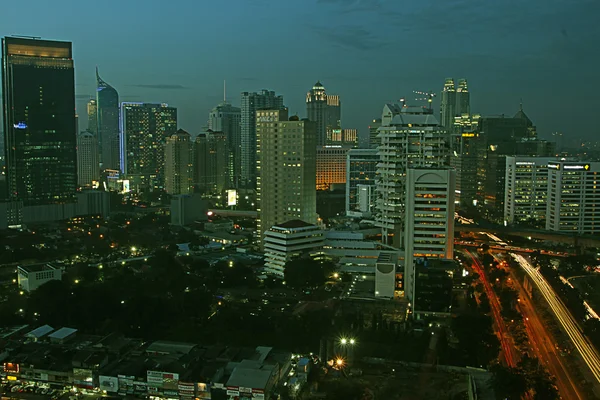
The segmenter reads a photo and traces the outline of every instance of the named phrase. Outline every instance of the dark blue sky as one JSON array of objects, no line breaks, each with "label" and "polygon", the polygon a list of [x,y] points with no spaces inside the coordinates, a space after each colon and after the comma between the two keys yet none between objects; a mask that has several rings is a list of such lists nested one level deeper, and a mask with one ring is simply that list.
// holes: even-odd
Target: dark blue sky
[{"label": "dark blue sky", "polygon": [[364,131],[371,118],[378,116],[384,103],[404,96],[411,97],[412,90],[440,90],[446,77],[467,77],[472,95],[472,110],[486,115],[516,112],[521,97],[526,111],[544,137],[557,130],[569,135],[598,139],[600,133],[596,115],[600,105],[598,74],[600,35],[600,0],[414,0],[170,0],[28,0],[14,1],[1,9],[2,35],[33,35],[47,38],[73,41],[76,70],[78,109],[84,128],[85,97],[94,94],[94,67],[98,65],[103,78],[117,88],[123,100],[157,102],[167,102],[179,108],[179,126],[191,132],[198,132],[206,121],[209,109],[222,99],[223,78],[227,80],[228,99],[237,106],[240,91],[257,91],[265,87],[282,94],[291,112],[305,115],[305,92],[320,79],[329,92],[340,94],[343,104],[343,125]]}]

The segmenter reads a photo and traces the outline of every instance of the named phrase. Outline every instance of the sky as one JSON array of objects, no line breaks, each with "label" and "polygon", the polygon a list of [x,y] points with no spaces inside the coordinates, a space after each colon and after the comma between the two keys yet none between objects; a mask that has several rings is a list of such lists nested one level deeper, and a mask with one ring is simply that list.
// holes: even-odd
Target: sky
[{"label": "sky", "polygon": [[413,90],[440,92],[446,77],[467,78],[471,95],[471,110],[484,115],[515,114],[522,99],[525,111],[537,126],[540,137],[549,138],[552,132],[561,131],[566,137],[599,140],[600,130],[596,115],[600,105],[598,70],[600,62],[600,0],[281,0],[27,0],[2,6],[0,17],[0,35],[27,35],[73,42],[76,77],[76,97],[81,130],[86,126],[85,103],[95,92],[95,66],[99,67],[101,77],[118,90],[122,101],[165,102],[178,108],[179,127],[196,134],[205,126],[209,110],[223,100],[223,80],[227,82],[227,100],[238,106],[241,91],[274,90],[283,96],[291,114],[306,115],[305,95],[318,79],[322,82],[328,93],[340,95],[342,103],[342,124],[344,128],[356,128],[364,134],[371,119],[380,116],[383,104],[405,97],[415,104]]}]

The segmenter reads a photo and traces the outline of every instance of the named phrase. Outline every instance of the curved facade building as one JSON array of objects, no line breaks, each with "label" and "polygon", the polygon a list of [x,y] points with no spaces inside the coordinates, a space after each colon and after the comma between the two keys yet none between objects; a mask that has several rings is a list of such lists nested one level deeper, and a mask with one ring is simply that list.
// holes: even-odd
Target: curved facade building
[{"label": "curved facade building", "polygon": [[110,85],[100,78],[97,67],[96,69],[97,89],[96,101],[97,107],[97,129],[99,144],[100,158],[100,162],[103,169],[121,170],[120,166],[119,139],[119,99],[118,92]]}]

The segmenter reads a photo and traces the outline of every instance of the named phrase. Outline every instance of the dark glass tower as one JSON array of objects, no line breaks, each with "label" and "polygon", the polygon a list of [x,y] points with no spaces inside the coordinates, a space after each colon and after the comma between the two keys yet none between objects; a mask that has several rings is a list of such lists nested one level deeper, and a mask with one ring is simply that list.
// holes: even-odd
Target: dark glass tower
[{"label": "dark glass tower", "polygon": [[97,109],[97,131],[99,143],[100,157],[100,162],[103,169],[119,170],[120,166],[120,160],[119,151],[120,147],[119,140],[119,99],[118,92],[101,78],[96,67],[97,89],[96,103]]},{"label": "dark glass tower", "polygon": [[2,82],[4,127],[8,196],[12,200],[22,200],[25,205],[39,205],[67,203],[73,201],[77,187],[76,127],[75,112],[74,67],[72,57],[72,43],[15,37],[4,37],[2,41]]}]

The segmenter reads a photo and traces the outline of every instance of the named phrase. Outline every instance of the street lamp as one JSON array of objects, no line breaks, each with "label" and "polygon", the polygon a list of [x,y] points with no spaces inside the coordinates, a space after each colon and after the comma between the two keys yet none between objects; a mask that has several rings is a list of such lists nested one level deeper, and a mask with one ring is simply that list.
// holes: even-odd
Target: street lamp
[{"label": "street lamp", "polygon": [[339,367],[342,367],[344,363],[344,360],[340,358],[339,357],[336,361],[336,365]]},{"label": "street lamp", "polygon": [[342,338],[341,341],[340,341],[342,345],[343,345],[347,344],[348,340],[346,338]]}]

